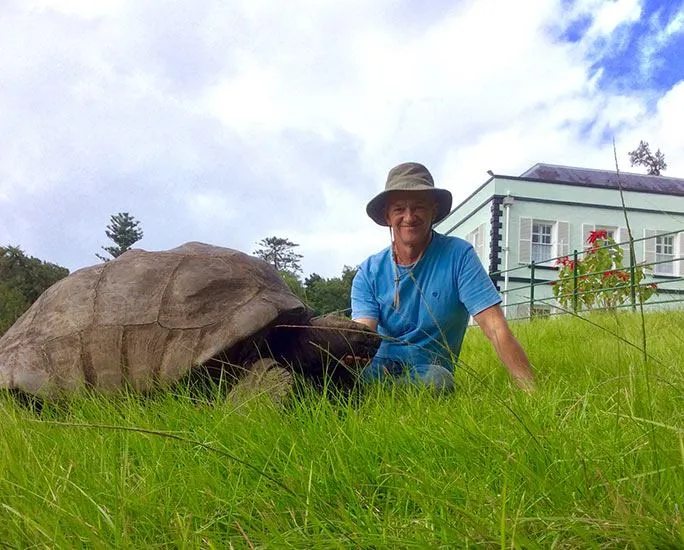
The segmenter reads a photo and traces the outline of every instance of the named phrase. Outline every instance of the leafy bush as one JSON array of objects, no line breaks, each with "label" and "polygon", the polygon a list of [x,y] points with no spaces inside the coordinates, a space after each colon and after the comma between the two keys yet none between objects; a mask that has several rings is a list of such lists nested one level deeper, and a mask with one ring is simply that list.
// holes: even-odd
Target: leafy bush
[{"label": "leafy bush", "polygon": [[0,336],[20,317],[43,292],[53,284],[69,274],[68,269],[33,257],[26,256],[18,246],[0,247]]},{"label": "leafy bush", "polygon": [[[629,266],[623,267],[623,251],[607,233],[604,229],[590,232],[587,242],[590,246],[585,250],[582,258],[575,261],[566,256],[557,260],[556,264],[560,266],[558,281],[552,283],[554,296],[565,309],[613,309],[631,300],[632,288],[634,286],[636,300],[644,302],[657,292],[656,283],[642,284],[647,267],[642,264],[634,265],[633,277]],[[577,300],[576,308],[574,302],[575,296]]]}]

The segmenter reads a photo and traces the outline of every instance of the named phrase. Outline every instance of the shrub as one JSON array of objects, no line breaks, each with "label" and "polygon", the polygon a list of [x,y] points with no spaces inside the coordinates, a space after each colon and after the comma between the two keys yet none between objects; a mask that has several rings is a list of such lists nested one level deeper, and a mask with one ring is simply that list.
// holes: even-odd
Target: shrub
[{"label": "shrub", "polygon": [[[567,309],[614,309],[631,300],[633,286],[636,300],[644,302],[658,291],[655,283],[643,284],[646,266],[642,264],[636,264],[633,269],[633,277],[630,266],[623,267],[623,250],[603,229],[590,232],[587,242],[590,246],[584,250],[583,256],[575,261],[566,256],[556,261],[559,268],[558,280],[553,283],[553,294],[562,306]],[[577,301],[575,306],[575,296]]]}]

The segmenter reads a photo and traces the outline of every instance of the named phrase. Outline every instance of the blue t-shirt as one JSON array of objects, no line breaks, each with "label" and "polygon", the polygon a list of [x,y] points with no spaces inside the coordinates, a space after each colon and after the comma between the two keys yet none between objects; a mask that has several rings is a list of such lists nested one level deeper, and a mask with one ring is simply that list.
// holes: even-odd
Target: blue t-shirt
[{"label": "blue t-shirt", "polygon": [[399,362],[409,365],[439,364],[453,371],[453,364],[459,354],[469,317],[501,302],[501,298],[478,258],[471,244],[459,238],[433,232],[432,239],[419,262],[412,268],[397,266],[399,297],[399,308],[394,308],[395,276],[391,247],[371,256],[361,264],[352,284],[352,319],[366,318],[378,320],[378,332],[384,337],[373,362]]}]

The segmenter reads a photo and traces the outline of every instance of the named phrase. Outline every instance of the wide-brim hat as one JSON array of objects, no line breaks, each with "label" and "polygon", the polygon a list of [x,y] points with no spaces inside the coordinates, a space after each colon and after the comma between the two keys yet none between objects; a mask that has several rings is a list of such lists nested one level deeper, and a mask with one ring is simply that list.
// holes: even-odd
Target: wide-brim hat
[{"label": "wide-brim hat", "polygon": [[366,211],[369,217],[377,224],[383,226],[388,226],[386,219],[386,202],[388,194],[394,191],[427,191],[434,197],[437,207],[436,216],[432,224],[437,223],[445,218],[451,210],[452,196],[448,190],[435,188],[433,177],[427,168],[420,163],[410,162],[393,167],[389,172],[384,190],[376,196],[367,204]]}]

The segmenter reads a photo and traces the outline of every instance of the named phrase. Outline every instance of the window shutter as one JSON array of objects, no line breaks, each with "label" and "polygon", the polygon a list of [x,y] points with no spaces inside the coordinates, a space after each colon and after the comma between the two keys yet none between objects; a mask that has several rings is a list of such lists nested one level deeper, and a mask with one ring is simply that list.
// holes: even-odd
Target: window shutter
[{"label": "window shutter", "polygon": [[567,256],[569,253],[569,226],[568,222],[557,222],[557,241],[556,256]]},{"label": "window shutter", "polygon": [[519,263],[524,264],[529,264],[531,261],[531,248],[532,226],[532,219],[520,217],[519,220]]},{"label": "window shutter", "polygon": [[[616,240],[619,243],[625,243],[620,245],[623,251],[623,266],[630,266],[630,253],[629,238],[629,234],[626,227],[619,227],[617,231]],[[636,263],[636,257],[635,260]]]},{"label": "window shutter", "polygon": [[656,272],[658,266],[649,265],[656,261],[655,242],[655,237],[659,231],[646,229],[644,232],[644,236],[646,239],[644,242],[644,261],[647,265],[647,269],[654,271],[651,272]]},{"label": "window shutter", "polygon": [[590,232],[595,230],[595,225],[591,224],[582,224],[582,241],[581,248],[585,248],[587,245],[587,239],[589,235]]},{"label": "window shutter", "polygon": [[679,232],[676,236],[676,240],[678,241],[678,245],[675,250],[676,250],[676,256],[680,259],[674,263],[678,266],[678,275],[684,278],[684,232]]},{"label": "window shutter", "polygon": [[481,224],[477,229],[478,236],[477,241],[477,248],[476,252],[482,263],[485,264],[485,252],[484,254],[485,249],[484,245],[485,229],[485,224]]}]

